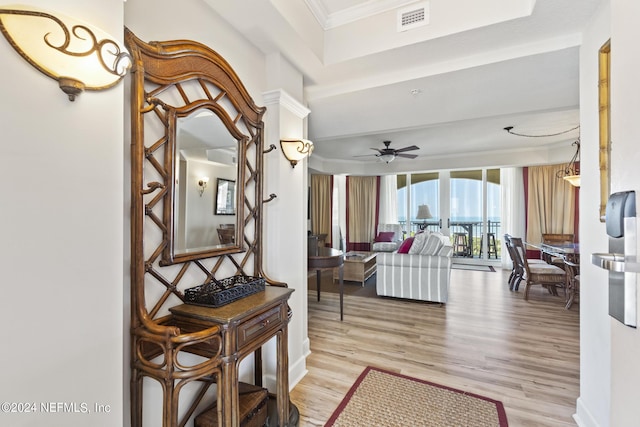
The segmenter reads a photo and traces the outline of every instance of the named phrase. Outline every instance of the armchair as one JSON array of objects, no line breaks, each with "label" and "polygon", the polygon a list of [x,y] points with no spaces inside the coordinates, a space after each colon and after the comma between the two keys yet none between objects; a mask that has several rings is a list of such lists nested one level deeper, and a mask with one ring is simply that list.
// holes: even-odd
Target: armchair
[{"label": "armchair", "polygon": [[378,224],[377,234],[371,245],[371,250],[374,252],[392,252],[397,250],[402,242],[403,238],[403,232],[401,224]]}]

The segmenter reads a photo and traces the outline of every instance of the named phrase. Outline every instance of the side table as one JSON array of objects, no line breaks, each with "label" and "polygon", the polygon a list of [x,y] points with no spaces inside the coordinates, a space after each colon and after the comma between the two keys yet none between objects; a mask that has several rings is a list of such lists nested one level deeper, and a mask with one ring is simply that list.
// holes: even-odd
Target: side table
[{"label": "side table", "polygon": [[338,269],[340,296],[340,320],[343,321],[343,306],[344,284],[343,278],[344,272],[344,257],[343,252],[336,249],[324,247],[308,247],[308,269],[312,269],[316,270],[317,299],[320,301],[321,287],[321,272],[322,270],[339,268]]}]

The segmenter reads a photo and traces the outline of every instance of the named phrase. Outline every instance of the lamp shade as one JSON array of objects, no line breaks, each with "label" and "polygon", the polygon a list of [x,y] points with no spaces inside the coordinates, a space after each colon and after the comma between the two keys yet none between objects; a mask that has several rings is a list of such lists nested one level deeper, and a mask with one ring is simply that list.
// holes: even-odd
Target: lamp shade
[{"label": "lamp shade", "polygon": [[114,86],[126,73],[131,64],[131,59],[125,47],[118,43],[108,34],[94,26],[64,15],[49,13],[22,6],[0,7],[0,29],[13,48],[28,62],[41,72],[59,82],[60,87],[71,99],[84,90],[101,90]]},{"label": "lamp shade", "polygon": [[558,171],[557,176],[565,180],[575,187],[580,187],[580,168],[579,164],[580,146],[580,139],[571,144],[576,146],[576,151],[569,163],[562,170]]},{"label": "lamp shade", "polygon": [[304,139],[284,139],[280,141],[281,149],[286,159],[290,162],[293,168],[300,161],[306,157],[311,155],[313,151],[314,145],[312,141]]},{"label": "lamp shade", "polygon": [[563,179],[567,181],[572,185],[575,187],[580,187],[581,182],[580,177],[580,175],[568,175],[563,177]]},{"label": "lamp shade", "polygon": [[428,219],[433,218],[428,205],[419,205],[418,207],[418,211],[416,217],[416,219]]}]

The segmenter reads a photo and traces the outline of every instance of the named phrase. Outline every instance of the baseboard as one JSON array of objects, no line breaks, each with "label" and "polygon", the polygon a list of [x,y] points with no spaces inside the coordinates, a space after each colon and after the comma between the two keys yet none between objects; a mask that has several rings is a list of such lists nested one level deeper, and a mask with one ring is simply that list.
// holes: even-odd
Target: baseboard
[{"label": "baseboard", "polygon": [[289,363],[289,389],[292,390],[304,377],[308,372],[306,365],[306,354],[293,363]]},{"label": "baseboard", "polygon": [[573,418],[579,427],[600,427],[600,426],[585,405],[582,399],[578,397],[576,405],[576,412],[573,416]]},{"label": "baseboard", "polygon": [[[289,363],[289,388],[290,390],[294,388],[308,372],[306,368],[306,359],[307,353],[296,360]],[[277,382],[276,378],[274,374],[266,374],[263,376],[264,384],[263,384],[270,392],[274,393],[276,389]]]},{"label": "baseboard", "polygon": [[303,350],[303,354],[305,358],[307,357],[311,354],[310,345],[310,341],[307,337],[304,341],[302,346]]}]

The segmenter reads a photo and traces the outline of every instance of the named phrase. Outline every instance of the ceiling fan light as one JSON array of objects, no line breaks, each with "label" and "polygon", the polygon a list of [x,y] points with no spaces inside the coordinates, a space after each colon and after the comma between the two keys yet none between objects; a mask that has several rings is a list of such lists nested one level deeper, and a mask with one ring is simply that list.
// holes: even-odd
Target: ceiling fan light
[{"label": "ceiling fan light", "polygon": [[388,164],[389,163],[394,160],[396,156],[393,154],[383,154],[379,156],[381,160]]}]

